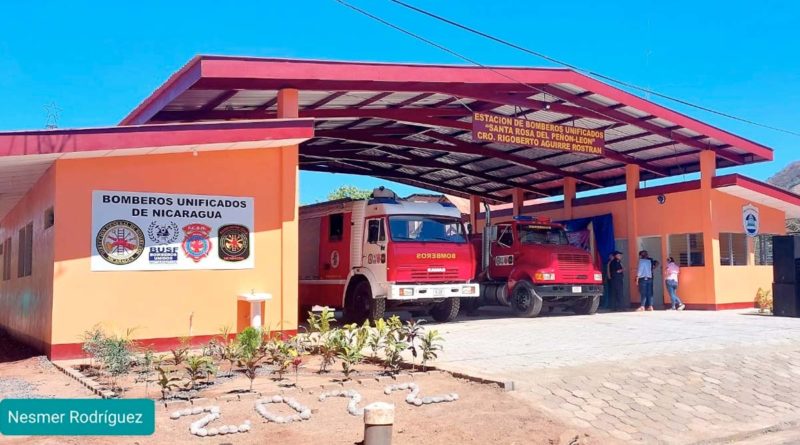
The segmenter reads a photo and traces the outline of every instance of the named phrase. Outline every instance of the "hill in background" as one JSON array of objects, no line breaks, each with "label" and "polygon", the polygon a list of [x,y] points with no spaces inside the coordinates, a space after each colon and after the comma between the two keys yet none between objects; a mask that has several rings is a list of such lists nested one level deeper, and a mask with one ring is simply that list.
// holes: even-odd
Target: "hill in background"
[{"label": "hill in background", "polygon": [[[768,179],[767,182],[773,185],[790,191],[796,194],[800,194],[800,161],[795,161],[786,166],[786,167]],[[787,219],[786,224],[788,233],[796,233],[800,232],[800,220],[796,219]]]}]

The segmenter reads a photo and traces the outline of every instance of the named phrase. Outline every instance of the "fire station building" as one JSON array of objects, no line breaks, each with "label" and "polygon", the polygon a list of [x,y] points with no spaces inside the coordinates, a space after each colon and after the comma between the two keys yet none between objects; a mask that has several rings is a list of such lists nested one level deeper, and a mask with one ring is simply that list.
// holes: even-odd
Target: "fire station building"
[{"label": "fire station building", "polygon": [[[646,248],[654,258],[674,257],[682,266],[680,295],[690,309],[718,309],[751,306],[757,289],[771,287],[771,234],[784,234],[784,218],[800,216],[800,197],[741,175],[721,173],[726,168],[773,160],[771,149],[570,70],[364,63],[198,56],[174,74],[115,127],[0,132],[0,253],[4,264],[0,284],[0,327],[56,359],[81,356],[81,333],[97,324],[118,330],[134,329],[133,336],[164,350],[186,335],[203,342],[226,325],[238,331],[253,323],[278,331],[295,332],[298,323],[298,220],[298,170],[367,175],[470,199],[473,230],[482,227],[482,203],[510,206],[490,213],[493,222],[524,214],[548,217],[590,232],[588,247],[603,259],[613,247],[626,253],[627,270],[636,270],[636,251]],[[700,179],[647,188],[648,181],[699,173]],[[625,191],[603,194],[602,188],[625,185]],[[631,273],[631,301],[637,301],[633,278]]]}]

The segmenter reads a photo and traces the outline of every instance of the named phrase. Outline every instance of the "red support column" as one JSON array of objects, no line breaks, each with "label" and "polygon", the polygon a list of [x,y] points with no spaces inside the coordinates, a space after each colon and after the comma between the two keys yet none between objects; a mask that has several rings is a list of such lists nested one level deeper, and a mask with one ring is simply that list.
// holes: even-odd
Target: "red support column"
[{"label": "red support column", "polygon": [[568,220],[573,218],[573,202],[576,196],[576,192],[577,182],[574,178],[569,177],[565,177],[563,186],[564,192],[564,208],[563,219]]},{"label": "red support column", "polygon": [[480,203],[481,205],[480,197],[474,195],[470,195],[470,221],[471,229],[472,233],[479,233],[478,226],[478,220],[477,216],[480,211]]},{"label": "red support column", "polygon": [[513,216],[517,216],[521,215],[524,204],[525,197],[524,196],[524,190],[519,188],[514,188],[512,193],[513,203]]}]

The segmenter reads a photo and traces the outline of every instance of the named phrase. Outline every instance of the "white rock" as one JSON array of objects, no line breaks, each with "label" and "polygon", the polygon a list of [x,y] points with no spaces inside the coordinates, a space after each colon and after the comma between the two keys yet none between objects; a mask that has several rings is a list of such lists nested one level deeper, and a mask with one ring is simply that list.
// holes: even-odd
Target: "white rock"
[{"label": "white rock", "polygon": [[219,434],[223,435],[228,433],[229,431],[229,430],[228,426],[223,426],[219,428]]},{"label": "white rock", "polygon": [[311,417],[311,411],[309,410],[305,410],[300,413],[301,420],[309,420]]},{"label": "white rock", "polygon": [[213,414],[219,414],[220,412],[220,407],[218,406],[212,406],[209,408],[209,412]]},{"label": "white rock", "polygon": [[275,403],[280,403],[284,401],[284,399],[282,396],[276,395],[272,397],[272,402]]},{"label": "white rock", "polygon": [[418,385],[416,383],[412,382],[410,383],[408,383],[408,388],[414,390],[418,389]]},{"label": "white rock", "polygon": [[191,409],[189,409],[187,408],[180,411],[180,415],[182,416],[186,416],[191,415]]},{"label": "white rock", "polygon": [[452,393],[451,396],[455,402],[455,400],[459,400],[459,398],[458,394],[454,393]]},{"label": "white rock", "polygon": [[282,416],[276,416],[273,421],[276,423],[284,423],[284,417]]},{"label": "white rock", "polygon": [[414,403],[415,406],[421,406],[423,404],[423,400],[418,398],[416,398],[413,403]]},{"label": "white rock", "polygon": [[216,436],[218,433],[218,429],[216,428],[211,428],[209,429],[208,430],[208,436]]},{"label": "white rock", "polygon": [[409,385],[406,383],[402,384],[400,384],[398,389],[403,390],[405,390],[409,388]]},{"label": "white rock", "polygon": [[436,396],[431,398],[432,403],[441,403],[443,400],[443,398],[438,396]]},{"label": "white rock", "polygon": [[384,389],[384,393],[387,395],[389,395],[393,392],[392,391],[391,387],[387,387]]},{"label": "white rock", "polygon": [[239,427],[235,425],[231,425],[229,426],[228,426],[230,434],[231,433],[238,433],[239,431]]},{"label": "white rock", "polygon": [[180,413],[176,412],[174,412],[170,414],[170,418],[174,420],[177,419],[179,419],[181,417]]},{"label": "white rock", "polygon": [[201,437],[205,437],[208,435],[208,431],[207,430],[203,428],[198,431],[197,435]]},{"label": "white rock", "polygon": [[201,407],[193,407],[191,410],[191,414],[194,415],[199,414],[203,412],[203,408]]}]

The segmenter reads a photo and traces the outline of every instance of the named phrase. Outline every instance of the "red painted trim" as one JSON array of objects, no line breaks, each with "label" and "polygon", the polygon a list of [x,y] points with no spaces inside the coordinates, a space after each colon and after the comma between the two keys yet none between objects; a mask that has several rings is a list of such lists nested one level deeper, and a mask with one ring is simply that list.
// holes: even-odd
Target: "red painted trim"
[{"label": "red painted trim", "polygon": [[762,182],[739,174],[732,174],[730,175],[720,176],[712,178],[712,186],[715,188],[722,188],[732,186],[739,186],[797,206],[800,206],[800,195],[795,194],[767,183]]},{"label": "red painted trim", "polygon": [[[480,87],[480,91],[495,90],[499,94],[520,82],[544,85],[571,83],[589,91],[633,107],[718,140],[766,160],[773,160],[772,150],[767,147],[704,123],[574,71],[565,69],[494,67],[490,69],[468,66],[424,65],[281,59],[267,58],[211,56],[199,56],[193,59],[125,118],[121,124],[126,125],[146,122],[174,98],[190,87],[217,89],[273,89],[287,86],[300,89],[393,91],[446,92],[453,89],[453,84],[461,84],[460,89],[472,85]],[[728,150],[728,156],[735,157],[740,156]],[[604,106],[603,114],[614,109]]]},{"label": "red painted trim", "polygon": [[721,304],[686,304],[686,309],[689,310],[731,310],[736,309],[757,308],[756,302],[750,301],[748,302],[725,303]]},{"label": "red painted trim", "polygon": [[167,79],[167,81],[154,91],[151,95],[147,97],[130,113],[121,121],[119,125],[139,125],[144,124],[171,101],[190,88],[195,82],[201,78],[200,64],[201,60],[201,56],[195,56],[180,69]]},{"label": "red painted trim", "polygon": [[314,136],[314,119],[281,119],[266,121],[243,121],[135,126],[10,132],[0,132],[0,156],[11,156],[125,149],[148,147],[182,146],[290,139],[306,140]]},{"label": "red painted trim", "polygon": [[[82,343],[52,344],[47,355],[52,360],[63,360],[84,358],[86,356],[82,349]],[[181,340],[180,337],[169,337],[167,338],[156,338],[135,340],[137,345],[143,347],[150,347],[157,352],[165,352],[180,345]],[[209,342],[213,338],[218,336],[216,335],[200,335],[191,337],[190,343],[192,347],[199,347]],[[273,331],[272,335],[280,335],[284,338],[296,335],[298,330]]]}]

